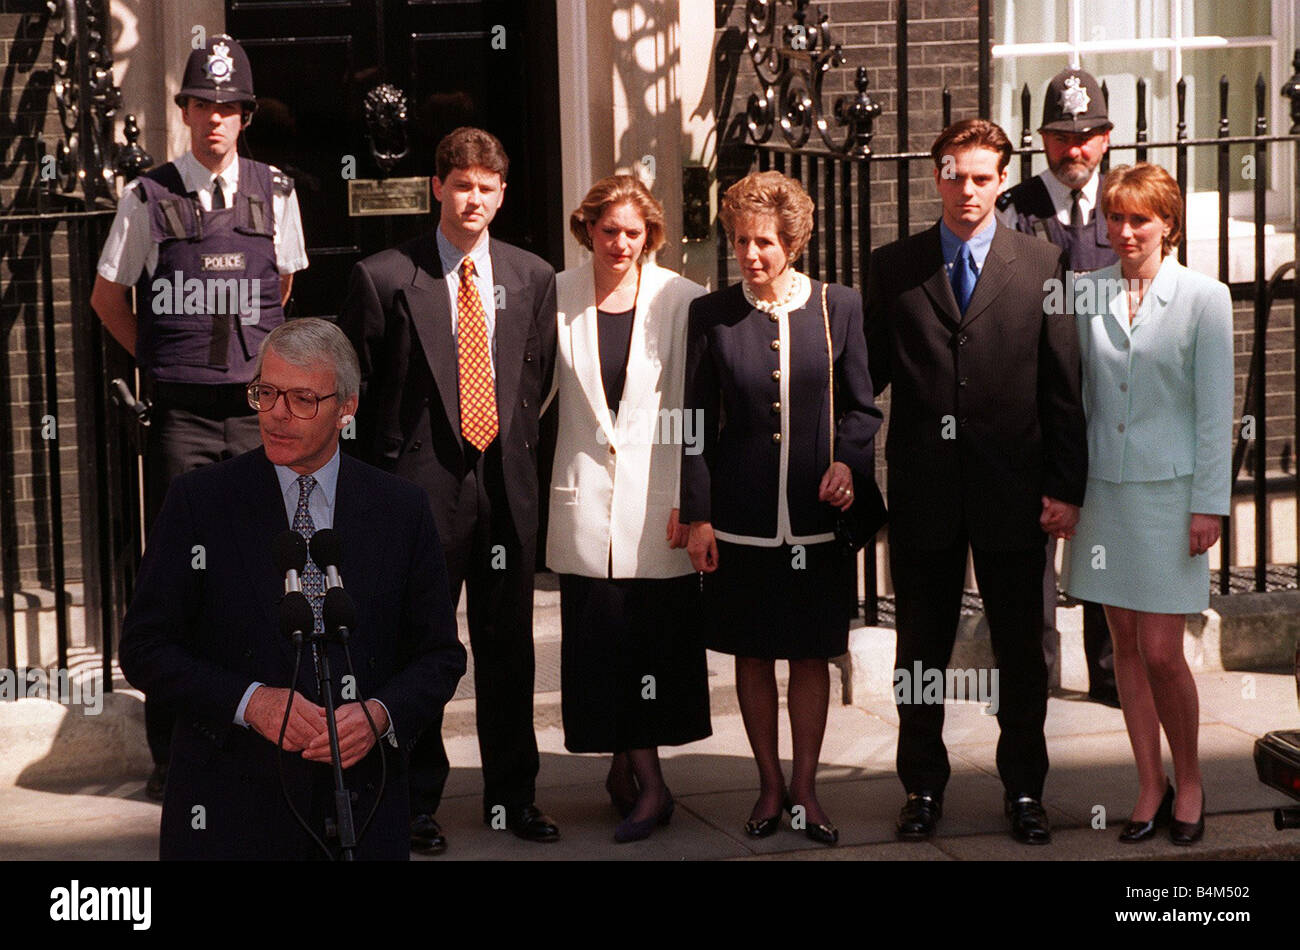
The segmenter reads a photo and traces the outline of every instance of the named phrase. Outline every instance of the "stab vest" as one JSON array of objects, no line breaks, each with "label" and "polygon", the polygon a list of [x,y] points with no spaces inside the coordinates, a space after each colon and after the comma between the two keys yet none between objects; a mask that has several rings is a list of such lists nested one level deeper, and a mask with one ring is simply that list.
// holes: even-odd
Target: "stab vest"
[{"label": "stab vest", "polygon": [[238,189],[229,208],[203,211],[196,194],[186,191],[178,169],[170,161],[140,177],[139,196],[148,206],[152,240],[159,246],[155,272],[143,274],[137,288],[138,329],[136,360],[156,381],[209,385],[251,382],[259,346],[269,332],[284,321],[274,239],[273,174],[269,166],[240,157]]},{"label": "stab vest", "polygon": [[1070,269],[1076,273],[1085,273],[1115,263],[1118,258],[1109,243],[1104,220],[1098,208],[1094,208],[1093,221],[1077,231],[1060,223],[1050,194],[1040,176],[1035,176],[1006,191],[999,198],[997,204],[1000,210],[1010,209],[1015,218],[1015,228],[1024,233],[1041,237],[1068,251]]}]

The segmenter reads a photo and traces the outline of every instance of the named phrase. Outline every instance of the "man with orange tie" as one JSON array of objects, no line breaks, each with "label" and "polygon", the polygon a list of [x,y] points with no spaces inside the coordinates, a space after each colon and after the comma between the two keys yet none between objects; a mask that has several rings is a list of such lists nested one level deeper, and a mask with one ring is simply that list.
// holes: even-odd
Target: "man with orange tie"
[{"label": "man with orange tie", "polygon": [[[554,269],[537,256],[489,237],[488,228],[503,199],[509,162],[500,141],[481,129],[462,127],[448,134],[437,146],[432,187],[441,209],[436,231],[360,261],[354,269],[339,320],[358,353],[362,377],[356,444],[364,460],[416,482],[428,491],[446,558],[453,604],[465,587],[484,785],[483,821],[532,841],[556,841],[559,829],[534,803],[539,758],[533,726],[533,579],[538,527],[538,407],[550,387],[555,354],[556,314]],[[411,755],[412,850],[433,854],[445,850],[446,840],[435,817],[449,769],[439,721],[418,740]]]}]

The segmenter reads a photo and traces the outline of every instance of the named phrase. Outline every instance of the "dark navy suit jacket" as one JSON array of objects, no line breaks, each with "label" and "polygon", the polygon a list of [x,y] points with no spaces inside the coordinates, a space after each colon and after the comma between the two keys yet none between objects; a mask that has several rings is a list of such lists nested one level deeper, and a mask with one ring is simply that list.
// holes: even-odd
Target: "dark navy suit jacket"
[{"label": "dark navy suit jacket", "polygon": [[[825,323],[821,311],[822,282],[813,280],[807,304],[788,315],[783,355],[781,322],[749,305],[740,284],[695,299],[690,305],[685,411],[703,413],[703,452],[683,452],[680,516],[684,522],[710,521],[715,531],[761,546],[831,539],[839,510],[817,499],[819,484],[830,463],[830,395]],[[832,284],[827,287],[827,304],[835,370],[835,460],[845,463],[858,477],[874,478],[873,438],[883,419],[875,404],[863,330],[862,298],[855,290]],[[780,524],[780,495],[784,486],[789,525]]]},{"label": "dark navy suit jacket", "polygon": [[[237,706],[251,682],[286,688],[293,679],[294,651],[276,623],[284,583],[272,560],[272,541],[290,526],[274,469],[262,448],[174,479],[148,541],[134,596],[124,622],[119,662],[132,685],[178,709],[161,829],[162,858],[306,858],[322,856],[282,801],[275,744],[233,722]],[[341,679],[349,671],[340,646],[329,647],[338,704],[376,697],[388,708],[398,748],[383,742],[344,775],[348,788],[359,796],[353,807],[358,829],[373,805],[380,781],[380,745],[388,760],[387,780],[378,812],[358,851],[360,857],[405,859],[410,855],[406,752],[415,736],[440,713],[465,669],[465,652],[458,640],[441,548],[426,495],[417,486],[344,455],[340,462],[333,524],[342,544],[341,575],[359,615],[350,643],[356,678],[355,696],[341,694]],[[320,835],[320,820],[332,810],[332,774],[328,767],[285,752],[282,760],[293,802]],[[296,688],[314,702],[320,702],[309,651],[305,650]]]}]

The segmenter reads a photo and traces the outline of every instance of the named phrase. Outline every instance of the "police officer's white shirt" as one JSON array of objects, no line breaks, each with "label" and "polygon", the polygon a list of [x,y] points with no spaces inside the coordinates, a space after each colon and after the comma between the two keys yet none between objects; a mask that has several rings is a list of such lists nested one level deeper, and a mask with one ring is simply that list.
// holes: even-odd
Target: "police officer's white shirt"
[{"label": "police officer's white shirt", "polygon": [[[102,251],[97,270],[100,276],[117,284],[134,285],[144,272],[153,273],[158,262],[158,247],[151,238],[148,208],[136,193],[138,182],[132,182],[121,196],[115,218]],[[305,250],[300,213],[296,192],[286,197],[273,191],[272,204],[275,226],[275,244],[277,268],[280,274],[287,275],[306,268],[308,263]],[[219,176],[214,176],[191,152],[186,152],[173,161],[188,192],[194,192],[204,211],[212,208],[214,178],[219,177],[226,206],[232,208],[234,197],[238,191],[239,163],[236,158]]]},{"label": "police officer's white shirt", "polygon": [[484,230],[468,255],[460,251],[443,233],[440,225],[435,231],[437,248],[450,299],[452,332],[454,337],[458,334],[458,296],[460,288],[460,267],[465,257],[469,257],[474,263],[476,277],[475,282],[485,314],[492,376],[495,384],[496,336],[495,294],[488,232]]},{"label": "police officer's white shirt", "polygon": [[[1051,199],[1055,210],[1055,217],[1062,226],[1069,228],[1072,201],[1070,188],[1059,180],[1049,169],[1037,176],[1042,180]],[[1081,190],[1079,204],[1083,221],[1087,224],[1092,223],[1092,213],[1096,205],[1100,177],[1095,169],[1091,177]],[[1015,229],[1017,213],[1014,204],[996,212],[1000,222],[1006,226]]]}]

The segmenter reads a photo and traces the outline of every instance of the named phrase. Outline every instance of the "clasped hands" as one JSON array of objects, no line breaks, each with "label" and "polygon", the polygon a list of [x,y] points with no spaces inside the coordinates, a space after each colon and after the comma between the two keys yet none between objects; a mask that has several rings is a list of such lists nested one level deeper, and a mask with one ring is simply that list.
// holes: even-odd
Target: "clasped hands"
[{"label": "clasped hands", "polygon": [[[332,760],[324,708],[308,700],[300,693],[284,688],[261,686],[249,698],[244,717],[248,725],[273,744],[277,742],[284,719],[284,709],[292,694],[292,706],[282,746],[286,751],[301,752],[304,759],[327,764]],[[352,767],[370,751],[376,739],[360,703],[353,702],[338,707],[335,714],[339,743],[341,766],[345,769]],[[375,700],[367,700],[367,707],[380,737],[388,731],[389,720],[382,704]]]}]

